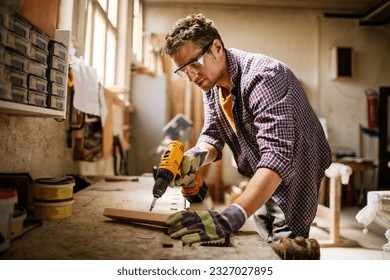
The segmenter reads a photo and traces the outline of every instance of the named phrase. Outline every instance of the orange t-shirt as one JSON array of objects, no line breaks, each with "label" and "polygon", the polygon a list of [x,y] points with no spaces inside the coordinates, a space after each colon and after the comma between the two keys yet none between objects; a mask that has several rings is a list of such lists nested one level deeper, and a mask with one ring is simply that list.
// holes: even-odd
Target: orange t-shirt
[{"label": "orange t-shirt", "polygon": [[[236,133],[236,128],[234,122],[232,111],[232,102],[231,93],[224,88],[220,87],[219,88],[219,98],[221,106],[234,132]],[[224,93],[223,91],[224,89]]]}]

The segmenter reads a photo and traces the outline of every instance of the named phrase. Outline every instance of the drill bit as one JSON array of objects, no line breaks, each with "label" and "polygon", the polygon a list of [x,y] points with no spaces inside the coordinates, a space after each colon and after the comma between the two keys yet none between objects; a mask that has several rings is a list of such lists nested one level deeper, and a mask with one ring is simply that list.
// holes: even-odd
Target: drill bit
[{"label": "drill bit", "polygon": [[155,196],[151,204],[149,212],[150,210],[151,212],[154,207],[157,200],[157,196],[156,198]]}]

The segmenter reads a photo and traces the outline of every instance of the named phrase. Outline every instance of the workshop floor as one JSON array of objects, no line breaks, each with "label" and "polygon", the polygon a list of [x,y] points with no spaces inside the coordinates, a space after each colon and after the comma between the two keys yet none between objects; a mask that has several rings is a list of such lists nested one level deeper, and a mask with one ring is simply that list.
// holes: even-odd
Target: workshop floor
[{"label": "workshop floor", "polygon": [[[385,229],[374,223],[370,224],[368,228],[368,234],[364,236],[363,231],[364,227],[356,221],[355,217],[361,208],[355,207],[343,207],[341,213],[340,234],[343,240],[348,241],[356,241],[359,246],[350,248],[348,247],[333,247],[321,248],[321,260],[377,260],[390,259],[390,255],[384,255],[382,247],[388,241],[385,237]],[[325,240],[329,239],[329,234],[327,230],[328,224],[327,220],[316,219],[314,224],[311,229],[310,237],[319,240]],[[256,230],[251,217],[244,226],[243,230]]]},{"label": "workshop floor", "polygon": [[[363,225],[357,222],[355,218],[356,214],[359,212],[360,208],[356,207],[345,207],[341,209],[340,236],[347,241],[354,241],[358,243],[359,247],[346,248],[338,247],[321,248],[321,260],[377,260],[390,259],[390,253],[383,254],[382,246],[388,242],[385,236],[385,229],[374,222],[369,225],[367,235],[363,234]],[[329,238],[329,234],[326,230],[327,226],[327,222],[323,220],[315,219],[316,225],[312,226],[310,234],[312,238],[316,238],[318,240],[325,240]]]}]

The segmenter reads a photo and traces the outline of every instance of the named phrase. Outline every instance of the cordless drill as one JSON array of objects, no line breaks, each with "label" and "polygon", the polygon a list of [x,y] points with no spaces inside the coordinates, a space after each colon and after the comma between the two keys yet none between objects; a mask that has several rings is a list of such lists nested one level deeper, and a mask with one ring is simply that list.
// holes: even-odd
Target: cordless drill
[{"label": "cordless drill", "polygon": [[[162,155],[161,161],[157,169],[155,177],[155,183],[153,189],[153,194],[154,198],[152,202],[150,208],[151,212],[158,198],[162,197],[168,187],[172,181],[181,177],[181,165],[184,155],[184,144],[180,142],[175,140],[170,143],[165,150]],[[208,188],[204,181],[199,174],[195,171],[195,179],[197,183],[194,187],[183,187],[182,192],[183,196],[191,203],[195,203],[202,202],[206,196]]]}]

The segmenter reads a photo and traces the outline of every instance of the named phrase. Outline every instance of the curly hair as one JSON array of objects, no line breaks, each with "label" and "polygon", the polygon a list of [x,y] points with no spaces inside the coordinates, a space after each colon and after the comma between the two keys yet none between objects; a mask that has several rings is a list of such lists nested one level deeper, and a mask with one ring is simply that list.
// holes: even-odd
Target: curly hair
[{"label": "curly hair", "polygon": [[175,54],[182,45],[189,41],[193,43],[195,48],[203,48],[213,40],[215,39],[219,39],[223,45],[220,34],[214,25],[212,20],[206,18],[203,14],[199,13],[198,14],[194,13],[187,16],[187,17],[177,20],[171,30],[166,34],[165,39],[165,44],[162,50],[162,54],[171,56]]}]

